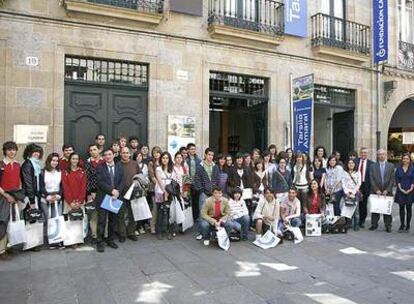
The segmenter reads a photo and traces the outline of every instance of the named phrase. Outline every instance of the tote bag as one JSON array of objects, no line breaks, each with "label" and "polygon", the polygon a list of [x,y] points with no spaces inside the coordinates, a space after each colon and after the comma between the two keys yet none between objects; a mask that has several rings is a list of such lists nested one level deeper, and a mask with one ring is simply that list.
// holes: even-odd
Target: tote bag
[{"label": "tote bag", "polygon": [[230,247],[230,240],[225,229],[223,228],[219,228],[216,233],[217,238],[219,247],[226,251],[228,251]]},{"label": "tote bag", "polygon": [[392,211],[392,207],[394,199],[392,196],[387,196],[371,194],[368,199],[368,202],[370,206],[370,213],[376,213],[381,214],[390,215]]},{"label": "tote bag", "polygon": [[[81,244],[84,243],[85,223],[83,219],[81,220],[73,220],[67,219],[69,220],[65,222],[65,230],[64,240],[63,242],[65,246],[69,246],[77,244]],[[85,219],[85,214],[84,217]]]},{"label": "tote bag", "polygon": [[58,208],[58,203],[56,202],[57,203],[53,203],[53,207],[55,212],[55,216],[51,218],[52,203],[51,205],[50,203],[49,208],[48,229],[48,243],[51,244],[56,244],[64,241],[65,227],[65,223],[63,215],[59,215]]},{"label": "tote bag", "polygon": [[145,196],[139,198],[131,200],[131,207],[133,215],[135,221],[139,221],[148,219],[152,218],[152,214]]},{"label": "tote bag", "polygon": [[263,249],[267,249],[276,247],[279,244],[280,240],[271,230],[270,228],[266,233],[259,238],[254,241],[253,244]]},{"label": "tote bag", "polygon": [[193,227],[194,224],[193,215],[192,207],[189,207],[183,210],[184,216],[184,221],[182,224],[182,231],[184,232],[190,228]]},{"label": "tote bag", "polygon": [[170,224],[174,223],[181,224],[184,222],[185,218],[185,217],[184,213],[182,209],[181,202],[175,198],[174,197],[172,204],[172,205],[170,208]]},{"label": "tote bag", "polygon": [[[7,231],[8,239],[9,246],[14,246],[20,244],[26,243],[27,239],[25,224],[24,220],[20,219],[20,215],[19,210],[16,203],[14,203],[10,205],[10,219],[8,225]],[[15,216],[13,220],[13,217],[13,209],[15,212]]]}]

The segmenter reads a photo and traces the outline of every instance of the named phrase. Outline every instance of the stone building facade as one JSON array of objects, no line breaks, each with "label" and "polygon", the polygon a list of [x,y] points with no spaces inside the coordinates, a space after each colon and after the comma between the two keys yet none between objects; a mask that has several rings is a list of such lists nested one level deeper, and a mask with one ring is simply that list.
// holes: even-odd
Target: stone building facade
[{"label": "stone building facade", "polygon": [[[139,113],[129,104],[119,111],[117,104],[109,105],[109,111],[137,113],[142,119],[140,127],[144,138],[149,144],[167,148],[167,115],[188,115],[196,118],[195,139],[198,146],[207,147],[211,141],[212,85],[212,72],[264,79],[265,85],[250,94],[264,95],[266,115],[254,118],[264,123],[257,128],[264,128],[265,139],[261,145],[275,143],[280,149],[290,145],[290,78],[313,73],[321,94],[320,106],[315,108],[315,144],[322,143],[330,149],[335,149],[333,123],[336,112],[352,111],[352,147],[368,146],[373,152],[377,144],[377,131],[380,131],[380,147],[387,147],[388,131],[393,115],[401,103],[414,97],[414,67],[401,59],[398,12],[400,0],[389,0],[389,60],[378,68],[373,64],[371,51],[372,1],[347,0],[340,10],[325,7],[334,1],[318,0],[308,2],[308,35],[304,38],[286,35],[276,26],[283,26],[283,7],[272,7],[270,30],[251,26],[265,21],[232,22],[254,14],[247,7],[256,0],[200,1],[195,1],[187,11],[185,1],[131,0],[6,0],[0,10],[0,142],[13,138],[15,125],[48,125],[47,151],[58,150],[68,137],[95,131],[88,128],[99,114],[99,102],[94,104],[93,98],[84,100],[97,110],[89,114],[86,125],[80,124],[74,130],[68,130],[72,107],[81,111],[85,104],[77,104],[76,95],[73,100],[67,93],[84,80],[85,93],[105,91],[109,97],[112,91],[122,92],[122,70],[118,82],[109,82],[110,75],[88,78],[88,62],[83,67],[79,60],[103,60],[110,64],[127,64],[127,73],[140,90],[137,98],[144,98],[144,105]],[[348,27],[357,33],[366,32],[366,36],[355,34],[352,47],[338,42]],[[224,98],[232,103],[240,89],[221,88]],[[129,65],[136,65],[146,76],[129,75]],[[255,6],[256,12],[265,9],[260,5],[276,5],[264,0]],[[242,121],[236,122],[243,134],[251,134]],[[331,107],[335,97],[327,96],[330,91],[339,96],[337,108]],[[228,150],[226,139],[220,141],[219,150]],[[243,3],[244,11],[240,13],[231,6]],[[412,60],[413,45],[409,45],[406,55]],[[339,11],[341,21],[338,30],[335,17]],[[124,128],[135,124],[132,120],[125,123]],[[241,98],[250,99],[248,95],[245,90]],[[352,100],[344,99],[343,94],[352,96]],[[111,124],[112,138],[116,135]],[[227,129],[222,136],[231,135]],[[336,127],[340,134],[341,124]],[[75,64],[79,71],[73,72]]]}]

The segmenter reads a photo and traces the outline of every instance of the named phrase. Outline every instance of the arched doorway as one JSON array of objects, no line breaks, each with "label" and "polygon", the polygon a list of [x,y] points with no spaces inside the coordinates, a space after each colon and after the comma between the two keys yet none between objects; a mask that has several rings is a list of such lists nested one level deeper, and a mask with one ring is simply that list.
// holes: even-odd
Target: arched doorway
[{"label": "arched doorway", "polygon": [[388,145],[389,157],[391,161],[397,162],[401,159],[401,155],[406,152],[412,153],[412,158],[414,155],[414,98],[410,98],[405,100],[398,106],[393,115],[389,126],[388,137]]}]

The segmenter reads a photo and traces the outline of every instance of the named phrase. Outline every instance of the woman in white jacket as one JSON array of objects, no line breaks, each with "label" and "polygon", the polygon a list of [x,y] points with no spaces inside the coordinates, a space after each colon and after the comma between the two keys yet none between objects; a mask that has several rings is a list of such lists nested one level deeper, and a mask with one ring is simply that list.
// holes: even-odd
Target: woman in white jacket
[{"label": "woman in white jacket", "polygon": [[[344,197],[345,206],[355,207],[355,211],[352,218],[353,228],[355,231],[359,230],[359,209],[358,204],[361,198],[361,194],[360,190],[361,184],[361,175],[357,168],[355,161],[351,159],[349,159],[346,164],[344,172],[342,176],[342,186],[344,194],[343,199]],[[348,225],[351,225],[351,220],[347,218]]]},{"label": "woman in white jacket", "polygon": [[260,236],[268,231],[266,230],[272,229],[275,234],[277,226],[280,216],[280,202],[275,196],[273,189],[269,188],[265,188],[264,193],[264,197],[262,196],[258,203],[253,216],[253,220],[255,221],[256,233],[256,239],[262,237]]}]

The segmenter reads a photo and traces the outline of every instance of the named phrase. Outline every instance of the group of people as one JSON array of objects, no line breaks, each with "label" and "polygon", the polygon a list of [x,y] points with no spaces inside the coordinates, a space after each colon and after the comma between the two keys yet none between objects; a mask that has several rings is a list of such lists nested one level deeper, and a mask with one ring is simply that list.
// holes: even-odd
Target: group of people
[{"label": "group of people", "polygon": [[[233,157],[224,153],[216,156],[212,149],[206,148],[202,158],[197,155],[197,147],[193,142],[182,148],[174,155],[155,146],[150,150],[148,145],[140,143],[137,137],[121,137],[107,146],[105,135],[99,133],[88,148],[88,157],[83,159],[72,145],[63,145],[61,154],[51,153],[43,160],[43,148],[35,143],[25,146],[22,165],[17,160],[18,147],[12,140],[3,144],[4,159],[0,162],[0,259],[10,259],[7,235],[7,229],[11,216],[11,204],[18,204],[22,214],[38,209],[44,224],[45,238],[47,243],[47,222],[50,206],[57,206],[58,212],[67,218],[74,211],[84,211],[87,206],[93,206],[88,213],[88,234],[86,241],[96,244],[97,252],[104,252],[106,246],[117,249],[116,237],[121,244],[127,240],[137,241],[140,234],[147,233],[156,234],[159,239],[175,237],[180,228],[171,216],[171,203],[178,200],[181,208],[192,208],[192,217],[196,224],[196,238],[208,246],[215,231],[224,227],[228,234],[238,235],[241,241],[249,240],[249,230],[255,230],[257,239],[269,230],[280,235],[287,226],[302,227],[307,214],[319,214],[324,218],[331,203],[335,217],[340,215],[345,201],[357,206],[349,224],[355,231],[365,227],[367,215],[367,202],[370,194],[392,196],[396,186],[395,202],[400,205],[400,232],[408,232],[410,228],[412,203],[414,198],[414,171],[409,154],[404,154],[400,165],[395,169],[394,165],[387,161],[387,153],[383,150],[377,151],[377,162],[368,159],[368,149],[362,147],[359,152],[351,152],[343,163],[340,153],[336,151],[328,156],[324,147],[317,146],[312,156],[289,149],[278,153],[275,145],[270,145],[265,152],[255,148],[249,153],[238,153]],[[147,186],[142,193],[151,208],[151,219],[135,221],[131,206],[131,201],[126,194],[133,185],[137,175],[148,181]],[[101,206],[107,196],[123,202],[118,214],[111,212]],[[377,230],[380,215],[372,213],[370,230]],[[386,231],[391,233],[392,215],[383,215]],[[65,247],[60,243],[49,245],[51,249]]]}]

